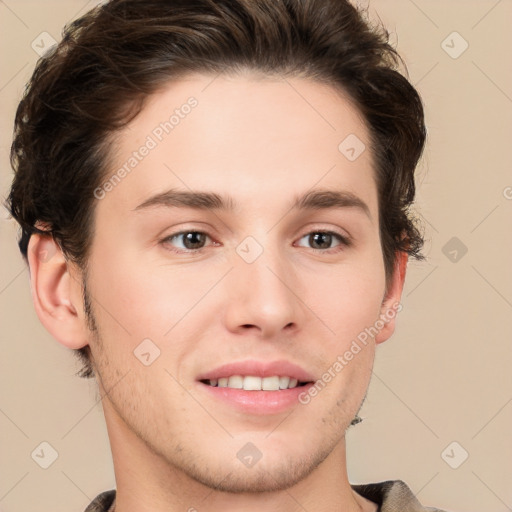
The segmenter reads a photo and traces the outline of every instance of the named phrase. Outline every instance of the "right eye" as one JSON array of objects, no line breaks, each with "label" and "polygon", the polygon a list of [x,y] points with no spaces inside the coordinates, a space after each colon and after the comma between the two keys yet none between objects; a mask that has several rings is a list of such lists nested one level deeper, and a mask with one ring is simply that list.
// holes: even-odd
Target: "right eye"
[{"label": "right eye", "polygon": [[167,246],[171,245],[178,248],[175,252],[195,252],[205,248],[206,239],[212,239],[205,233],[191,230],[189,231],[183,231],[172,234],[164,238],[161,242]]}]

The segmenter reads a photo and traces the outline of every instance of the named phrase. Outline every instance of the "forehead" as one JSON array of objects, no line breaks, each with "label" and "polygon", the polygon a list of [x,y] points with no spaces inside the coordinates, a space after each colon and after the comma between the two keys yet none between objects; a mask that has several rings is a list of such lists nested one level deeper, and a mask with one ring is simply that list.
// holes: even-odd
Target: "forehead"
[{"label": "forehead", "polygon": [[268,201],[294,197],[314,187],[343,189],[363,196],[370,207],[376,198],[372,158],[370,154],[368,133],[360,114],[343,93],[327,85],[301,78],[284,78],[247,75],[192,75],[172,82],[148,99],[141,113],[118,134],[114,145],[113,162],[103,182],[112,182],[101,206],[131,210],[150,196],[170,188],[204,190],[237,196],[237,204],[250,205],[264,198]]}]

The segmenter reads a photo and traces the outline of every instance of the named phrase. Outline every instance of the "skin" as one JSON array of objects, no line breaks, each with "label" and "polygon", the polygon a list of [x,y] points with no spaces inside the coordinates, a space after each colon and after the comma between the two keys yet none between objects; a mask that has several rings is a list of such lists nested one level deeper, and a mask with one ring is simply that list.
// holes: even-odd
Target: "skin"
[{"label": "skin", "polygon": [[[86,284],[98,333],[89,331],[83,305],[80,270],[68,261],[51,238],[33,235],[29,248],[33,302],[43,324],[61,344],[69,348],[91,347],[111,444],[117,485],[116,512],[189,510],[216,511],[376,510],[376,505],[356,494],[350,487],[346,469],[345,432],[361,405],[370,381],[376,344],[390,338],[396,321],[391,320],[310,403],[279,414],[244,414],[206,394],[196,380],[198,375],[228,362],[252,359],[263,361],[285,359],[302,366],[318,380],[360,333],[400,300],[407,256],[399,253],[392,280],[386,284],[379,234],[377,193],[371,153],[367,149],[352,163],[337,149],[340,142],[353,133],[369,147],[368,131],[358,113],[344,95],[330,87],[302,78],[269,78],[247,73],[234,76],[192,76],[172,83],[150,98],[140,115],[118,135],[111,176],[163,121],[192,95],[199,103],[116,187],[95,204],[95,229]],[[183,191],[206,191],[231,196],[237,205],[232,211],[159,206],[135,209],[150,196],[171,189]],[[294,198],[314,189],[348,191],[364,201],[369,211],[353,206],[311,210],[290,210]],[[134,349],[147,337],[160,349],[160,356],[148,367],[133,355]],[[184,230],[206,233],[202,251],[186,250],[183,237],[167,238]],[[250,235],[264,250],[250,265],[235,250]],[[353,241],[347,247],[334,236],[327,249],[317,248],[308,235],[332,230]],[[263,455],[253,467],[247,468],[235,454],[250,441]],[[43,250],[52,258],[37,258]]]}]

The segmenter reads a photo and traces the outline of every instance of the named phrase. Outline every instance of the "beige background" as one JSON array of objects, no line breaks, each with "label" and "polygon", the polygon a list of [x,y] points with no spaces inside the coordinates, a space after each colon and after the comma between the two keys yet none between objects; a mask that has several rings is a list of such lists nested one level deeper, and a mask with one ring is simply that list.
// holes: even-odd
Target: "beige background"
[{"label": "beige background", "polygon": [[[510,338],[512,323],[512,214],[511,137],[512,133],[511,0],[372,0],[370,8],[373,17],[377,12],[391,32],[408,64],[411,80],[419,89],[426,105],[429,142],[419,173],[418,210],[426,225],[428,262],[410,264],[396,336],[378,349],[374,376],[362,415],[366,419],[348,434],[350,479],[354,483],[403,478],[423,503],[455,511],[512,511],[512,345]],[[106,430],[95,385],[72,375],[78,368],[70,352],[56,343],[39,323],[30,300],[28,274],[15,243],[16,226],[2,208],[1,226],[0,305],[1,309],[0,482],[0,511],[82,511],[94,495],[115,485]],[[5,198],[11,178],[8,156],[13,118],[17,102],[38,58],[31,45],[44,30],[58,40],[64,24],[92,6],[98,0],[54,0],[48,1],[0,0],[1,73],[0,78],[0,125],[1,193]],[[42,469],[30,456],[43,440],[53,445],[59,457],[48,469]],[[457,58],[451,58],[464,47],[456,31],[470,46]],[[455,236],[459,247],[445,245]],[[469,458],[455,470],[463,456],[467,450]],[[451,262],[454,248],[459,259]],[[468,252],[461,257],[462,243]]]}]

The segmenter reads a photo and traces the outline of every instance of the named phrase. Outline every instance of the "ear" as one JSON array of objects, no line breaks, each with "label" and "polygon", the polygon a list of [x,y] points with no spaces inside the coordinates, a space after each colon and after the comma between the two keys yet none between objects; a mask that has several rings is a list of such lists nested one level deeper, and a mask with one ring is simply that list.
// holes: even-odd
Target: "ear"
[{"label": "ear", "polygon": [[55,241],[51,235],[43,235],[36,233],[31,235],[28,246],[27,256],[29,265],[31,292],[36,312],[41,322],[57,341],[68,348],[78,349],[88,345],[88,332],[81,300],[81,281],[71,274],[71,269],[60,247]]},{"label": "ear", "polygon": [[395,329],[395,322],[397,314],[401,311],[402,305],[400,301],[405,279],[406,269],[408,258],[408,253],[401,251],[396,253],[393,275],[387,289],[386,294],[382,303],[380,319],[385,324],[375,338],[375,343],[381,343],[387,340],[393,333]]}]

